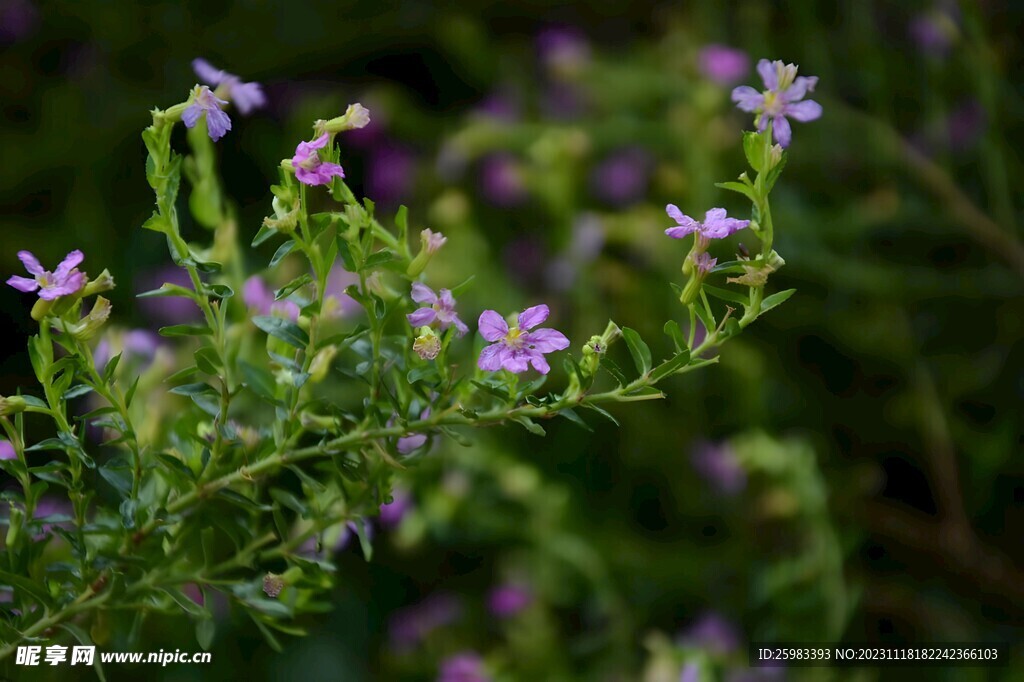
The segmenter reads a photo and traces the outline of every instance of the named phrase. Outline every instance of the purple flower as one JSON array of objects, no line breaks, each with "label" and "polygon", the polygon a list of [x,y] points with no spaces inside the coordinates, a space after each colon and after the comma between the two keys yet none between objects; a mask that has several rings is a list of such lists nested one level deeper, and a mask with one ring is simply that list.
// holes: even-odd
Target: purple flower
[{"label": "purple flower", "polygon": [[545,65],[555,71],[570,74],[587,64],[590,58],[590,47],[584,35],[578,29],[566,27],[549,27],[539,33],[536,40],[537,51]]},{"label": "purple flower", "polygon": [[757,69],[766,89],[763,93],[759,93],[750,86],[739,86],[732,91],[732,99],[742,111],[757,113],[756,122],[759,132],[763,132],[771,121],[775,138],[782,147],[788,147],[791,141],[791,128],[787,117],[800,122],[808,122],[818,119],[822,114],[822,106],[813,100],[801,101],[808,92],[814,92],[818,77],[797,77],[798,66],[791,64],[786,65],[780,60],[772,62],[764,58],[758,62]]},{"label": "purple flower", "polygon": [[460,336],[468,332],[468,327],[460,320],[455,311],[456,302],[449,289],[441,289],[439,295],[422,283],[414,282],[412,286],[411,297],[415,302],[425,304],[430,307],[422,307],[407,315],[408,322],[415,328],[432,325],[436,322],[440,330],[445,330],[454,324]]},{"label": "purple flower", "polygon": [[52,273],[44,270],[37,259],[30,251],[19,251],[17,255],[27,270],[34,278],[27,278],[19,276],[12,276],[6,281],[9,285],[23,292],[31,292],[39,290],[39,298],[46,300],[53,300],[61,296],[74,294],[83,288],[86,282],[86,275],[76,268],[85,258],[80,250],[71,251]]},{"label": "purple flower", "polygon": [[526,182],[520,164],[511,154],[491,154],[483,160],[480,167],[480,183],[482,194],[491,204],[501,207],[511,207],[522,203],[527,197]]},{"label": "purple flower", "polygon": [[[359,533],[355,522],[350,521],[334,525],[306,539],[298,550],[301,555],[311,558],[317,558],[326,553],[332,555],[337,553],[346,548],[352,536]],[[364,525],[368,536],[372,531],[370,525]]]},{"label": "purple flower", "polygon": [[717,263],[717,258],[713,258],[706,252],[701,252],[700,254],[693,257],[695,267],[700,276],[706,276]]},{"label": "purple flower", "polygon": [[690,662],[684,665],[684,666],[681,672],[680,682],[700,682],[700,670],[698,664]]},{"label": "purple flower", "polygon": [[380,522],[383,527],[388,528],[394,528],[398,526],[407,514],[414,506],[412,495],[403,488],[397,487],[392,490],[392,502],[380,505]]},{"label": "purple flower", "polygon": [[493,588],[488,597],[488,609],[496,618],[508,618],[516,615],[528,607],[533,601],[533,592],[523,584],[509,583]]},{"label": "purple flower", "polygon": [[713,208],[707,211],[703,222],[699,222],[690,217],[683,214],[677,206],[670,204],[665,207],[667,215],[677,222],[677,226],[665,230],[666,235],[676,239],[681,239],[692,233],[696,233],[697,239],[706,245],[710,239],[719,239],[727,237],[749,225],[750,220],[741,220],[727,217],[726,210],[722,208]]},{"label": "purple flower", "polygon": [[15,450],[12,444],[6,440],[0,440],[0,460],[12,460],[17,458]]},{"label": "purple flower", "polygon": [[[121,364],[138,361],[144,366],[148,366],[153,360],[160,345],[160,337],[151,331],[143,329],[133,329],[124,332],[119,337],[108,334],[99,343],[94,352],[94,359],[97,369],[102,371],[112,356],[118,352],[122,353]],[[120,350],[115,350],[116,345],[120,345]]]},{"label": "purple flower", "polygon": [[[176,324],[189,323],[198,319],[201,313],[197,305],[189,298],[175,296],[171,297],[148,297],[139,299],[139,306],[153,321],[163,324]],[[184,269],[174,266],[167,266],[159,269],[154,272],[143,274],[140,283],[140,289],[144,291],[159,288],[165,283],[175,284],[192,290],[192,282],[188,274]]]},{"label": "purple flower", "polygon": [[462,605],[457,596],[444,593],[439,593],[428,596],[418,603],[398,610],[391,616],[389,626],[389,637],[391,644],[395,649],[408,651],[419,644],[434,631],[457,621],[462,616]]},{"label": "purple flower", "polygon": [[442,661],[436,682],[490,682],[492,679],[486,671],[483,661],[479,655],[474,652],[467,651],[450,656]]},{"label": "purple flower", "polygon": [[192,61],[193,69],[197,76],[209,86],[217,88],[222,87],[226,90],[231,101],[238,109],[241,114],[246,115],[252,111],[265,105],[266,99],[259,83],[251,82],[242,82],[238,76],[222,70],[217,69],[204,59],[198,58]]},{"label": "purple flower", "polygon": [[679,639],[682,644],[702,649],[720,655],[728,654],[739,649],[741,641],[740,633],[734,624],[717,612],[710,611],[703,614],[688,628],[681,635]]},{"label": "purple flower", "polygon": [[32,519],[34,523],[45,522],[41,524],[39,532],[34,536],[37,540],[49,534],[54,526],[65,527],[72,519],[71,515],[73,511],[68,501],[52,497],[43,497],[37,502]]},{"label": "purple flower", "polygon": [[593,169],[591,180],[595,193],[599,198],[612,205],[626,205],[639,200],[646,193],[652,163],[650,157],[644,150],[637,148],[627,148],[612,153]]},{"label": "purple flower", "polygon": [[325,303],[323,315],[330,317],[353,315],[362,310],[362,306],[354,299],[345,292],[348,287],[359,282],[359,277],[354,273],[348,271],[339,265],[335,265],[328,276],[325,289]]},{"label": "purple flower", "polygon": [[421,231],[421,248],[431,255],[435,253],[446,243],[447,239],[442,233],[433,231],[428,228]]},{"label": "purple flower", "polygon": [[392,143],[386,142],[373,149],[369,156],[365,181],[367,194],[380,204],[396,204],[406,199],[410,194],[415,177],[416,159],[414,155],[409,149]]},{"label": "purple flower", "polygon": [[182,114],[182,120],[189,129],[196,126],[201,115],[205,113],[208,133],[212,141],[216,141],[222,138],[232,127],[230,116],[220,108],[228,102],[220,99],[206,86],[196,85],[192,92],[191,102]]},{"label": "purple flower", "polygon": [[292,159],[295,175],[300,182],[312,186],[329,184],[333,177],[345,178],[344,169],[338,164],[321,161],[318,151],[328,145],[329,134],[325,133],[311,142],[300,142]]},{"label": "purple flower", "polygon": [[750,59],[744,51],[721,44],[710,44],[702,47],[698,54],[698,60],[699,70],[705,78],[720,85],[728,86],[740,81],[746,76],[750,68]]},{"label": "purple flower", "polygon": [[[396,447],[400,454],[406,455],[423,446],[428,441],[428,435],[421,433],[412,433],[398,439],[396,443]],[[430,415],[430,407],[423,410],[420,414],[420,420],[427,419]]]},{"label": "purple flower", "polygon": [[721,493],[727,495],[734,495],[742,491],[746,484],[746,473],[738,459],[736,454],[728,444],[723,442],[717,444],[705,441],[696,443],[691,455],[691,463],[698,474],[713,486]]},{"label": "purple flower", "polygon": [[[935,57],[942,57],[946,55],[957,39],[959,31],[955,17],[938,7],[930,11],[918,14],[909,22],[908,31],[912,40],[922,52]],[[956,12],[955,4],[951,4],[952,10]]]},{"label": "purple flower", "polygon": [[294,322],[299,318],[300,310],[297,304],[289,300],[275,301],[273,293],[260,276],[254,275],[247,279],[243,286],[242,298],[247,307],[254,313],[260,315],[274,315],[288,319]]},{"label": "purple flower", "polygon": [[503,317],[493,310],[485,310],[480,316],[478,323],[479,330],[484,339],[493,343],[483,349],[478,360],[478,368],[487,371],[496,371],[503,368],[515,374],[528,371],[528,363],[542,374],[547,374],[551,369],[543,355],[567,348],[570,342],[561,332],[547,328],[532,330],[538,325],[544,322],[550,314],[547,305],[538,305],[527,309],[518,315],[518,325],[510,328]]}]

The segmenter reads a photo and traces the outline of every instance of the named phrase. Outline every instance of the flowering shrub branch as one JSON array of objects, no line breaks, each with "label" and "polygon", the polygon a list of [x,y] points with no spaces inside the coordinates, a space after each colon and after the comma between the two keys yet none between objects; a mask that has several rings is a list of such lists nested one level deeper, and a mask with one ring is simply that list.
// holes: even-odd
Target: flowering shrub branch
[{"label": "flowering shrub branch", "polygon": [[[101,362],[94,344],[112,312],[102,293],[115,285],[108,272],[89,280],[77,250],[50,274],[26,251],[19,255],[34,279],[13,276],[10,285],[41,297],[31,315],[41,324],[28,349],[43,398],[23,394],[2,399],[0,421],[12,449],[0,464],[21,486],[1,493],[10,512],[0,566],[0,582],[13,586],[12,607],[0,619],[0,660],[25,641],[45,635],[87,613],[94,614],[93,638],[134,631],[148,613],[187,613],[196,623],[198,641],[207,648],[214,634],[212,599],[219,594],[247,613],[275,646],[277,633],[302,634],[293,617],[321,610],[335,570],[324,540],[352,530],[370,558],[369,519],[391,501],[392,479],[440,437],[467,444],[466,429],[513,422],[540,436],[545,420],[560,416],[588,429],[578,410],[590,410],[615,422],[607,404],[660,399],[663,380],[716,362],[707,355],[792,294],[793,289],[764,296],[769,277],[785,263],[775,251],[769,195],[784,167],[791,134],[785,116],[810,121],[813,102],[796,102],[817,80],[798,78],[793,65],[761,69],[769,93],[741,93],[740,108],[758,112],[757,132],[744,133],[743,148],[753,173],[718,186],[744,195],[753,206],[750,220],[731,219],[721,207],[709,210],[701,223],[669,204],[669,238],[692,239],[677,288],[687,327],[672,319],[663,326],[673,351],[659,362],[637,331],[611,323],[572,353],[566,335],[547,326],[550,308],[540,303],[508,318],[491,309],[481,312],[474,336],[457,302],[470,283],[436,291],[429,285],[432,258],[448,241],[442,234],[422,228],[414,249],[404,206],[387,226],[369,199],[359,201],[346,184],[339,143],[346,131],[366,126],[370,113],[355,103],[341,116],[313,123],[313,136],[280,162],[271,210],[251,244],[277,243],[266,274],[248,274],[232,206],[222,194],[213,143],[231,131],[230,105],[244,115],[264,104],[262,89],[197,59],[195,69],[202,80],[185,102],[154,112],[143,137],[156,210],[143,227],[164,236],[173,262],[184,270],[189,286],[167,283],[141,297],[178,297],[195,304],[198,320],[158,330],[189,353],[162,377],[170,389],[117,370],[130,361],[128,349]],[[748,228],[760,239],[761,251],[724,262],[711,255],[717,241]],[[182,236],[180,214],[184,174],[192,220],[212,233],[209,247],[189,243]],[[25,415],[41,415],[52,421],[56,436],[28,446]],[[565,390],[541,394],[554,358],[566,374]],[[188,127],[189,156],[172,149],[172,131],[179,122]],[[620,369],[609,349],[621,339],[636,371]],[[67,498],[69,513],[40,513],[41,509]],[[90,409],[80,414],[71,407],[87,396]],[[60,453],[51,462],[39,463],[39,451]],[[475,350],[471,371],[462,360]],[[52,551],[73,560],[53,562]],[[289,281],[269,286],[285,272]]]}]

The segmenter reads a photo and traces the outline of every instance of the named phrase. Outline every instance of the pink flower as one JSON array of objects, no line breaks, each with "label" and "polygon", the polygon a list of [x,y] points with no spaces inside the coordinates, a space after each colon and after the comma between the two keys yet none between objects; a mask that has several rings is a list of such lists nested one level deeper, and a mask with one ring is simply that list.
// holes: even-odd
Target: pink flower
[{"label": "pink flower", "polygon": [[302,142],[297,146],[295,154],[292,159],[296,177],[302,183],[313,186],[329,184],[333,177],[345,178],[344,169],[338,164],[321,161],[318,151],[328,145],[329,136],[327,132],[311,142]]},{"label": "pink flower", "polygon": [[16,459],[17,455],[13,446],[9,441],[4,440],[0,440],[0,460],[11,460]]},{"label": "pink flower", "polygon": [[412,284],[411,296],[414,301],[429,306],[420,308],[407,316],[408,322],[415,328],[432,325],[436,322],[440,330],[445,330],[451,326],[455,326],[460,336],[468,332],[468,328],[459,318],[455,310],[456,302],[449,289],[441,289],[439,295],[422,283],[416,282]]},{"label": "pink flower", "polygon": [[300,310],[297,304],[290,300],[275,301],[273,293],[260,276],[254,275],[247,279],[243,286],[242,298],[247,307],[254,313],[266,316],[273,315],[295,321],[299,318]]},{"label": "pink flower", "polygon": [[77,267],[85,258],[80,250],[74,250],[67,255],[54,272],[45,271],[32,253],[27,251],[19,251],[17,255],[29,273],[33,275],[33,279],[17,276],[10,277],[6,283],[22,292],[31,292],[39,290],[39,298],[46,300],[53,300],[61,296],[74,294],[83,288],[86,282],[86,275],[78,270]]},{"label": "pink flower", "polygon": [[699,69],[706,78],[721,85],[731,85],[742,80],[750,70],[750,59],[744,51],[721,44],[709,44],[700,49],[698,56]]},{"label": "pink flower", "polygon": [[514,373],[527,372],[529,363],[542,374],[547,374],[551,369],[543,355],[569,347],[569,341],[560,331],[545,328],[532,330],[538,325],[544,322],[550,314],[547,305],[538,305],[527,309],[518,315],[518,325],[510,328],[503,317],[493,310],[485,310],[479,318],[478,325],[481,335],[493,344],[482,349],[477,366],[484,371],[496,371],[503,368]]}]

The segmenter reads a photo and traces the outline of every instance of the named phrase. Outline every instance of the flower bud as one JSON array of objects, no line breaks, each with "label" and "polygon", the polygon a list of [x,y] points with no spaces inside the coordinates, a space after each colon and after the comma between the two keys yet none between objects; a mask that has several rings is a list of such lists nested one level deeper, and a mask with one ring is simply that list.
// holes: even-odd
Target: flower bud
[{"label": "flower bud", "polygon": [[106,268],[96,278],[86,284],[81,293],[82,297],[86,297],[111,290],[116,286],[113,278]]},{"label": "flower bud", "polygon": [[86,341],[92,338],[98,333],[109,318],[112,308],[109,300],[99,295],[96,299],[90,312],[77,323],[66,328],[66,331],[72,335],[76,340],[82,341]]},{"label": "flower bud", "polygon": [[310,365],[309,374],[310,374],[309,381],[317,384],[326,378],[331,366],[331,364],[337,354],[338,350],[337,346],[330,345],[320,350],[316,355]]},{"label": "flower bud", "polygon": [[420,327],[419,334],[413,344],[413,349],[420,358],[424,360],[434,360],[439,354],[441,347],[441,338],[435,333],[433,329],[427,326]]},{"label": "flower bud", "polygon": [[437,252],[445,243],[447,239],[442,233],[433,231],[429,229],[424,229],[421,233],[421,250],[410,264],[407,270],[407,275],[413,278],[417,277],[422,273],[433,254]]},{"label": "flower bud", "polygon": [[263,225],[269,228],[285,233],[292,233],[297,226],[299,209],[297,203],[289,210],[276,195],[271,202],[275,213],[276,218],[265,217],[263,221]]},{"label": "flower bud", "polygon": [[285,582],[280,575],[268,572],[263,579],[263,590],[268,597],[276,599],[285,586]]},{"label": "flower bud", "polygon": [[334,134],[349,130],[365,128],[370,122],[370,112],[358,102],[348,106],[344,115],[328,120],[317,120],[314,125],[315,136],[319,137],[325,133]]},{"label": "flower bud", "polygon": [[6,397],[0,396],[0,416],[8,416],[22,412],[27,408],[27,403],[22,396],[14,396]]},{"label": "flower bud", "polygon": [[9,550],[16,548],[17,544],[22,528],[25,516],[23,511],[12,504],[10,507],[8,530],[5,541],[5,547]]}]

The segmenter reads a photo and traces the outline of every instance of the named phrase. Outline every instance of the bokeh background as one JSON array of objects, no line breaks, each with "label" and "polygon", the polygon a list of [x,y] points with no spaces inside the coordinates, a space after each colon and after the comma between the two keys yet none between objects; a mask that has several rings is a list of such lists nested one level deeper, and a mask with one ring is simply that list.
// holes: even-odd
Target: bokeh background
[{"label": "bokeh background", "polygon": [[[152,328],[169,311],[141,306],[133,296],[159,282],[170,264],[159,235],[139,229],[152,210],[140,134],[151,108],[181,101],[196,80],[189,63],[197,55],[265,86],[270,106],[236,125],[217,147],[246,242],[268,212],[275,167],[318,118],[330,118],[357,100],[372,110],[372,125],[343,139],[342,161],[353,189],[392,209],[407,203],[413,220],[450,236],[431,283],[443,287],[476,275],[466,310],[509,310],[543,300],[577,347],[611,318],[657,340],[664,320],[681,315],[670,287],[684,253],[663,237],[667,201],[694,215],[719,204],[741,214],[750,209],[714,186],[744,169],[739,132],[751,124],[728,100],[734,84],[759,85],[752,66],[761,56],[801,64],[801,74],[818,76],[823,119],[796,127],[788,166],[773,196],[778,248],[787,263],[770,285],[799,292],[726,346],[717,365],[671,380],[666,402],[622,406],[618,426],[595,420],[590,433],[567,421],[552,424],[544,440],[515,429],[487,430],[468,448],[445,441],[406,476],[398,506],[378,522],[372,562],[355,545],[340,548],[335,610],[303,623],[311,633],[272,650],[252,623],[221,614],[210,667],[107,668],[109,679],[433,680],[444,659],[475,651],[502,680],[677,680],[683,658],[700,659],[725,679],[908,679],[901,669],[748,671],[745,644],[752,640],[876,642],[999,641],[1018,645],[1024,610],[1024,465],[1021,455],[1024,390],[1024,235],[1021,230],[1022,6],[1004,2],[492,2],[117,3],[0,1],[0,266],[5,276],[21,271],[15,251],[29,247],[47,264],[80,247],[90,273],[108,267],[120,285],[112,297],[119,326]],[[7,340],[0,370],[0,395],[33,384],[23,341],[31,333],[30,298],[3,287],[0,310]],[[148,650],[199,650],[185,618],[146,623]],[[931,670],[927,680],[1021,679],[1024,662],[1008,669]]]}]

